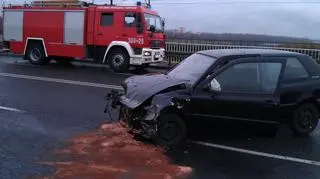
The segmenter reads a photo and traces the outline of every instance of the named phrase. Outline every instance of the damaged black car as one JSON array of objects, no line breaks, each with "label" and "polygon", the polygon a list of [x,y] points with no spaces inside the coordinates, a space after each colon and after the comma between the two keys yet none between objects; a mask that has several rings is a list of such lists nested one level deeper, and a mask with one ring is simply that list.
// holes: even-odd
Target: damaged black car
[{"label": "damaged black car", "polygon": [[176,145],[186,140],[189,122],[203,122],[217,120],[242,121],[276,126],[281,123],[288,124],[295,135],[307,135],[314,131],[318,123],[319,114],[320,84],[319,78],[320,74],[319,65],[309,56],[297,53],[277,50],[257,49],[227,49],[225,50],[210,50],[202,51],[192,54],[166,73],[139,75],[127,78],[122,84],[123,90],[109,94],[109,101],[112,101],[113,106],[119,106],[119,120],[135,133],[154,140],[162,145]]}]

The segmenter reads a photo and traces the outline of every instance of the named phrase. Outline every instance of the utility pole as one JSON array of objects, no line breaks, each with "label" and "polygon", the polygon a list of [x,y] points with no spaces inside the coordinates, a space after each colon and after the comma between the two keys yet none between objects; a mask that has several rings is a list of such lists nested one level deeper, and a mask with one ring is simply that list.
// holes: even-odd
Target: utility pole
[{"label": "utility pole", "polygon": [[110,0],[110,5],[113,5],[113,0]]}]

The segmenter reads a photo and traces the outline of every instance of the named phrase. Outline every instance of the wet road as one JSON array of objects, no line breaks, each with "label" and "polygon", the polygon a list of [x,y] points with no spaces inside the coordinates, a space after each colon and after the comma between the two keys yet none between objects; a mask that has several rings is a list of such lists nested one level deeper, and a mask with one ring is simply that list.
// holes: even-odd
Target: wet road
[{"label": "wet road", "polygon": [[[110,85],[119,85],[121,81],[132,74],[114,74],[106,68],[90,67],[84,65],[66,66],[51,65],[43,67],[29,65],[15,57],[0,57],[0,108],[0,155],[0,178],[24,178],[30,176],[50,174],[54,169],[34,163],[51,157],[50,152],[64,145],[66,140],[72,136],[92,130],[109,120],[103,113],[104,102],[103,98],[109,90],[99,84]],[[274,138],[264,138],[257,135],[248,127],[240,128],[236,126],[212,126],[208,129],[194,132],[193,140],[206,142],[201,144],[189,142],[187,152],[183,154],[172,154],[171,156],[176,163],[192,167],[195,171],[190,178],[240,179],[244,178],[289,179],[315,179],[320,178],[320,156],[319,152],[320,146],[320,127],[316,130],[314,134],[308,138],[294,138],[286,127],[281,127],[278,136]],[[77,83],[78,81],[91,83],[96,85],[90,86]],[[71,84],[67,82],[62,83],[61,79],[70,80],[76,83]],[[31,79],[32,76],[45,77],[41,80]],[[51,81],[47,79],[56,79]]]}]

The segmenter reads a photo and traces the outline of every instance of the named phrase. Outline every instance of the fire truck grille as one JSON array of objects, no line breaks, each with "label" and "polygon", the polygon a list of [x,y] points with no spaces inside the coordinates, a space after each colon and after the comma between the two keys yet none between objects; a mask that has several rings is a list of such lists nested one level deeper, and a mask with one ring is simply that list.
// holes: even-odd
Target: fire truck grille
[{"label": "fire truck grille", "polygon": [[162,41],[158,40],[155,40],[151,41],[151,48],[156,49],[158,49],[162,47]]}]

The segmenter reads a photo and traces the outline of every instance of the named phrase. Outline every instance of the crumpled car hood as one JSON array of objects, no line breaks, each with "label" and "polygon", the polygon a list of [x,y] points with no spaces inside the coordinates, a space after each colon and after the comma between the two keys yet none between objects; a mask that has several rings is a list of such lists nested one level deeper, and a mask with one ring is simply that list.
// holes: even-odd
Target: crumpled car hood
[{"label": "crumpled car hood", "polygon": [[153,74],[151,75],[143,75],[130,77],[125,80],[123,84],[126,92],[120,99],[120,102],[130,108],[136,108],[149,98],[154,95],[170,87],[176,86],[177,85],[181,85],[187,82],[187,81],[170,77],[166,75],[162,74]]}]

